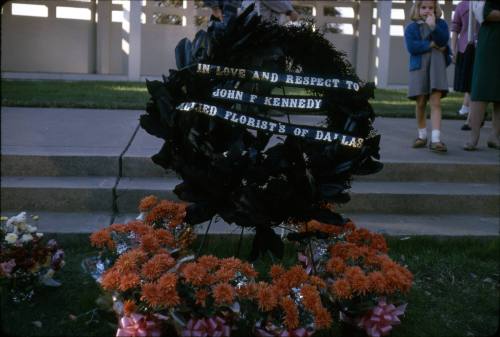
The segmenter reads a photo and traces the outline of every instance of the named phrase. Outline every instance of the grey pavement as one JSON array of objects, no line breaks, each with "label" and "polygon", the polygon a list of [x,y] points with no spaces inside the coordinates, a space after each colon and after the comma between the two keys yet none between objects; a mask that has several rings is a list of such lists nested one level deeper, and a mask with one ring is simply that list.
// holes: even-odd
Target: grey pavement
[{"label": "grey pavement", "polygon": [[[173,172],[165,172],[151,162],[150,157],[160,149],[163,142],[138,128],[138,120],[143,111],[129,110],[56,109],[1,107],[1,124],[2,213],[11,214],[22,209],[15,206],[22,200],[28,200],[27,205],[44,219],[40,224],[50,231],[70,231],[87,232],[135,212],[128,206],[113,214],[111,205],[136,205],[138,198],[153,190],[166,197],[174,197],[171,191],[176,180]],[[459,130],[464,121],[444,120],[442,127],[442,140],[448,145],[449,153],[437,154],[425,149],[412,149],[411,145],[415,137],[415,119],[377,118],[374,125],[381,135],[381,160],[385,165],[385,169],[376,175],[354,178],[351,206],[343,208],[345,216],[350,216],[374,230],[397,235],[425,234],[436,235],[498,235],[499,175],[499,151],[487,148],[486,139],[492,129],[488,121],[482,129],[478,152],[467,152],[460,149],[469,133]],[[290,116],[293,124],[321,125],[322,116]],[[397,208],[409,203],[404,194],[416,200],[410,212],[398,212]],[[232,232],[235,227],[220,223],[215,231]],[[386,215],[379,212],[385,205],[388,210]],[[489,204],[488,210],[480,207]],[[82,207],[75,206],[79,202],[83,203]],[[45,204],[39,200],[46,198]],[[280,141],[276,136],[273,141]]]}]

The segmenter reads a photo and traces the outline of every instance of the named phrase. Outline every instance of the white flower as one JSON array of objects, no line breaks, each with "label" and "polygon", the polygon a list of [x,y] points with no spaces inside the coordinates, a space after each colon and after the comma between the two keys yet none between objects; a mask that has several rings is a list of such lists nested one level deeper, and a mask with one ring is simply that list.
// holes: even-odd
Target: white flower
[{"label": "white flower", "polygon": [[26,213],[27,212],[21,212],[21,213],[8,219],[6,224],[8,227],[18,223],[25,223],[27,218]]},{"label": "white flower", "polygon": [[29,233],[33,233],[37,231],[37,227],[35,226],[28,225],[26,229]]},{"label": "white flower", "polygon": [[16,242],[18,238],[18,235],[14,233],[10,233],[5,236],[5,241],[6,241],[11,244]]},{"label": "white flower", "polygon": [[23,234],[20,240],[22,242],[28,242],[32,240],[33,238],[34,237],[30,234]]},{"label": "white flower", "polygon": [[44,236],[43,235],[45,234],[41,233],[37,232],[39,233],[35,233],[36,236],[40,238]]}]

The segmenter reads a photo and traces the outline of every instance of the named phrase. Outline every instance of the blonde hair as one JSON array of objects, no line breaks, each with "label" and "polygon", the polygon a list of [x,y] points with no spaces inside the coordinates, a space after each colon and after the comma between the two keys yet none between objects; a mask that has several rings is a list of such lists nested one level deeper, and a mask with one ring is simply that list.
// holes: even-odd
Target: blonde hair
[{"label": "blonde hair", "polygon": [[410,16],[409,14],[411,20],[416,21],[422,19],[420,15],[420,10],[421,6],[424,1],[433,1],[435,5],[435,14],[436,18],[441,18],[443,14],[443,12],[439,3],[437,0],[416,0],[413,5],[410,12]]}]

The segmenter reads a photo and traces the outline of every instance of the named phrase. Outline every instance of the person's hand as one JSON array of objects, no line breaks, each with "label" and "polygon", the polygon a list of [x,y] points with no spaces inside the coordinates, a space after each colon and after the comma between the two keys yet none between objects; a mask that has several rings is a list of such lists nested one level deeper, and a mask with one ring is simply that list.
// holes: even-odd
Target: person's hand
[{"label": "person's hand", "polygon": [[297,21],[299,18],[299,16],[297,12],[293,10],[286,14],[289,16],[289,17],[291,21]]},{"label": "person's hand", "polygon": [[435,49],[439,50],[439,51],[444,53],[447,49],[447,47],[445,46],[441,47],[437,45],[434,41],[431,41],[430,47]]},{"label": "person's hand", "polygon": [[426,18],[425,21],[427,25],[432,29],[430,30],[434,30],[436,25],[436,19],[434,13],[430,13]]},{"label": "person's hand", "polygon": [[452,50],[452,63],[455,64],[456,64],[457,56],[457,52],[456,50]]},{"label": "person's hand", "polygon": [[223,19],[223,14],[221,9],[219,8],[221,7],[213,7],[212,10],[212,15],[222,21]]}]

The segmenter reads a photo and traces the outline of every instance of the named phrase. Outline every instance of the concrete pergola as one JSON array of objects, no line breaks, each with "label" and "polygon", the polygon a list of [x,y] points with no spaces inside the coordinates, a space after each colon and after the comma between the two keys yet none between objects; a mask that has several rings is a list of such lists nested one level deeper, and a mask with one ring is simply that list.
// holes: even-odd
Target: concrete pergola
[{"label": "concrete pergola", "polygon": [[[123,38],[128,44],[128,56],[127,79],[135,81],[141,79],[141,19],[142,5],[140,1],[135,1],[129,0],[123,4],[124,12],[124,19],[122,23]],[[377,4],[376,43],[377,45],[376,60],[388,60],[390,53],[390,32],[392,1],[378,1]],[[110,43],[104,38],[100,40],[99,36],[110,36],[103,33],[110,29],[111,15],[111,3],[107,1],[100,1],[97,7],[97,11],[99,18],[104,18],[104,20],[99,20],[97,27],[97,34],[99,43],[105,45]],[[359,20],[359,26],[358,53],[368,55],[370,47],[365,39],[361,38],[363,34],[367,36],[371,33],[371,20]],[[389,73],[389,62],[378,62],[377,73],[375,77],[378,86],[382,87],[386,87],[388,83]],[[98,62],[97,67],[98,73],[106,73],[109,66],[109,59],[108,55],[103,55],[107,48],[98,48]],[[371,17],[373,7],[373,3],[369,1],[361,1],[359,5],[359,17]],[[369,58],[358,58],[355,65],[358,73],[365,74],[369,71]]]}]

